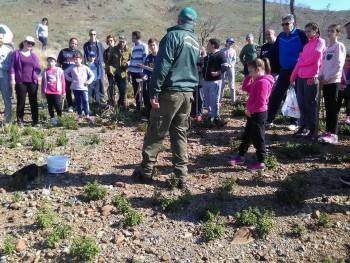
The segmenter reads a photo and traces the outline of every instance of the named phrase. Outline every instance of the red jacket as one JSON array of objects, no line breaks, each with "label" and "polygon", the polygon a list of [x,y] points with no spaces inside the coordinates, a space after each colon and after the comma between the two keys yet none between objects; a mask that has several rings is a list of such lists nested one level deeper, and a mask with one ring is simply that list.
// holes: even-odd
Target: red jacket
[{"label": "red jacket", "polygon": [[273,76],[269,75],[263,75],[254,81],[248,76],[244,79],[242,89],[250,94],[246,102],[246,106],[247,110],[251,113],[258,113],[266,111],[268,108],[268,104],[269,98],[274,82]]}]

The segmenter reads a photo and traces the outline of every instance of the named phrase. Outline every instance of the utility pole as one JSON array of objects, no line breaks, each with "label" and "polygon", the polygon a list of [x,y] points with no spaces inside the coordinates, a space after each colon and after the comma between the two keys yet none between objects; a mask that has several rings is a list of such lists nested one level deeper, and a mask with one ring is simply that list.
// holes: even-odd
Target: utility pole
[{"label": "utility pole", "polygon": [[264,0],[262,1],[263,5],[262,7],[263,17],[263,33],[262,31],[263,39],[263,43],[265,43],[265,36],[266,28],[265,15],[266,7],[265,9],[266,4],[266,0]]}]

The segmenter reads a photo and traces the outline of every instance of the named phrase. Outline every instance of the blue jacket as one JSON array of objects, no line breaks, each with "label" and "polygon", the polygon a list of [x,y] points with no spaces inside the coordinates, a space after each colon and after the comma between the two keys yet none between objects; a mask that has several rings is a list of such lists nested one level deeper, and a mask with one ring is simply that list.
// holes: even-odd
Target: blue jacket
[{"label": "blue jacket", "polygon": [[293,69],[295,66],[298,60],[300,52],[302,52],[303,48],[308,42],[305,32],[299,29],[294,28],[288,36],[283,32],[279,34],[271,50],[267,56],[272,62],[280,65],[281,69]]}]

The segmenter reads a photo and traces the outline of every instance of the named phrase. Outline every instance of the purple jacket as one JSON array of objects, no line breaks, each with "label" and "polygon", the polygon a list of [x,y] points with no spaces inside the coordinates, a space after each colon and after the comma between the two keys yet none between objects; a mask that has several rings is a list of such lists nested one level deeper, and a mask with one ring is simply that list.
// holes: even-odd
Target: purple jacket
[{"label": "purple jacket", "polygon": [[[21,61],[20,50],[17,50],[13,52],[11,60],[11,65],[10,72],[11,74],[15,74],[15,82],[18,83],[22,83],[22,65]],[[35,66],[33,67],[32,76],[33,83],[37,83],[38,77],[39,73],[40,75],[41,70],[38,57],[37,56],[35,53],[31,52],[31,56],[35,63]]]}]

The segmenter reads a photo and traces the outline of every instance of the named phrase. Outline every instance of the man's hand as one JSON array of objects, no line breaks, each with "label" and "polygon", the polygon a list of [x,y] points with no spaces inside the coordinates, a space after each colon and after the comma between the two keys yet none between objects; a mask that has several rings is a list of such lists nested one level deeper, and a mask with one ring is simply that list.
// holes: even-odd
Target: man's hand
[{"label": "man's hand", "polygon": [[290,81],[290,87],[294,87],[293,88],[295,87],[295,82],[294,81]]},{"label": "man's hand", "polygon": [[160,103],[159,105],[158,99],[150,99],[150,102],[153,108],[157,109],[160,108]]},{"label": "man's hand", "polygon": [[14,79],[13,81],[11,78],[10,84],[11,88],[15,88],[16,83]]}]

